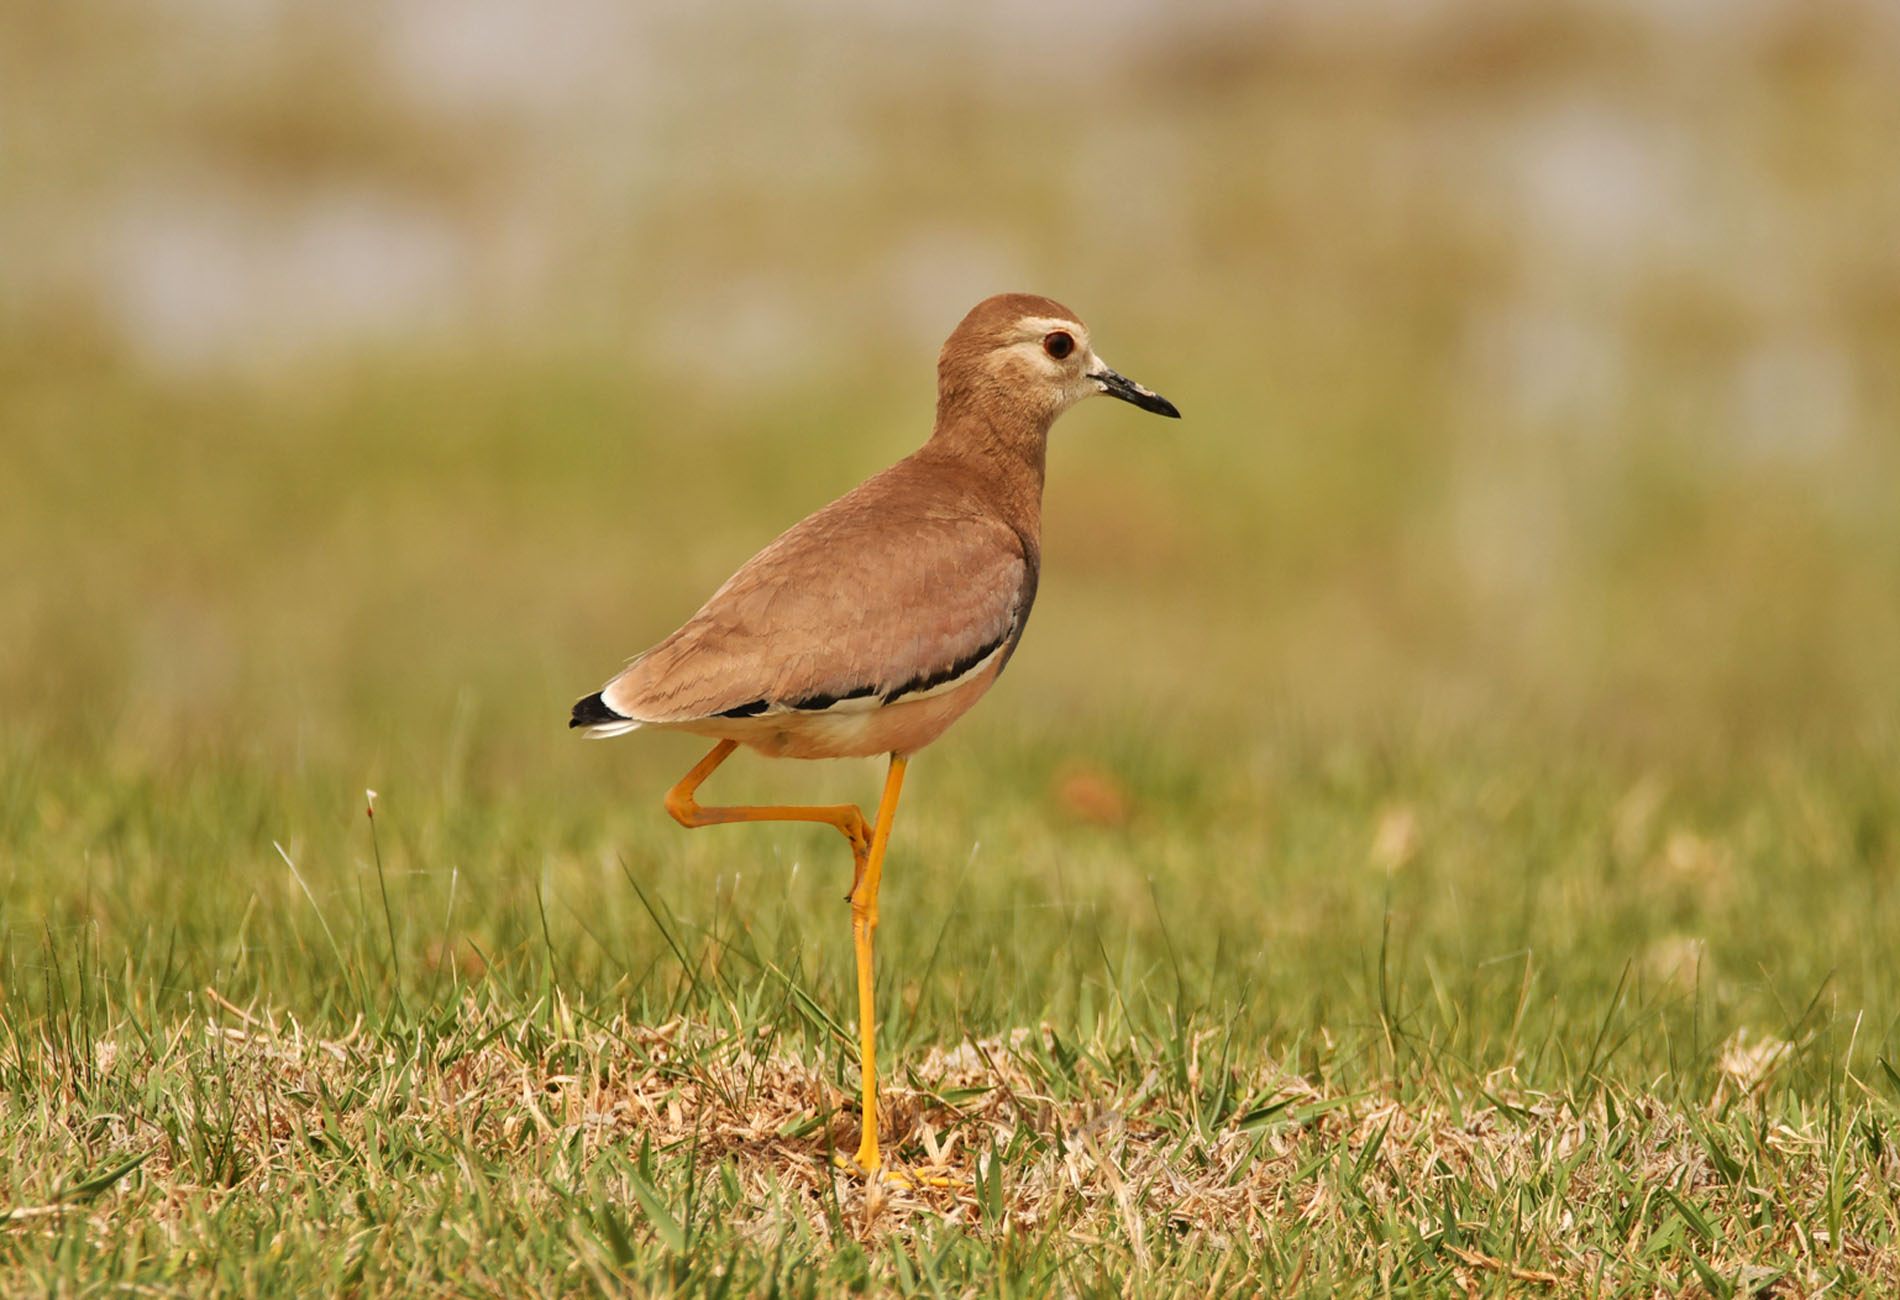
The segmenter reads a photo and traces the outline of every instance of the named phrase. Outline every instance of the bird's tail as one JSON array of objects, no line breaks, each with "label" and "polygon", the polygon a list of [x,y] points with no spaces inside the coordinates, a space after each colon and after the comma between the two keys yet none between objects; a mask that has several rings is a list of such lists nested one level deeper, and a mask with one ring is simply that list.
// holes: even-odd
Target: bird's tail
[{"label": "bird's tail", "polygon": [[569,725],[571,729],[581,729],[587,738],[603,739],[625,734],[639,728],[643,723],[618,712],[606,704],[601,693],[597,692],[576,702],[572,710]]}]

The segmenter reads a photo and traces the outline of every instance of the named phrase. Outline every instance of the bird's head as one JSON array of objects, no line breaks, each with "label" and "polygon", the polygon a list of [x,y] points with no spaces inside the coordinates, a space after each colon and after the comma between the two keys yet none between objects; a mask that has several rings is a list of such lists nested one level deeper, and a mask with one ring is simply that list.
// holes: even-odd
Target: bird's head
[{"label": "bird's head", "polygon": [[1048,298],[1013,292],[988,298],[971,310],[945,343],[939,358],[939,412],[972,403],[993,413],[1026,416],[1042,427],[1085,397],[1106,394],[1168,418],[1180,418],[1173,403],[1108,367],[1094,351],[1087,328],[1070,309]]}]

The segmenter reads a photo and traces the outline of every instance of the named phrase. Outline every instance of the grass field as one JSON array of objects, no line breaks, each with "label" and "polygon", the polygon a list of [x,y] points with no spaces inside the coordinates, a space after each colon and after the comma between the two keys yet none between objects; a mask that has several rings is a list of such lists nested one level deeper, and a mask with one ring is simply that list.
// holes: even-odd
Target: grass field
[{"label": "grass field", "polygon": [[[1876,4],[1743,6],[1438,6],[1183,15],[1151,28],[1129,7],[1091,5],[1078,43],[1059,4],[998,48],[984,22],[874,23],[841,48],[834,13],[739,11],[516,29],[508,5],[179,13],[21,5],[0,16],[9,184],[0,237],[0,1293],[923,1295],[1895,1295],[1900,1285],[1900,384],[1900,260],[1892,22]],[[883,893],[879,951],[885,1127],[899,1164],[951,1185],[873,1186],[828,1171],[858,1135],[847,854],[832,832],[781,826],[679,830],[659,798],[701,751],[677,736],[582,744],[564,728],[568,705],[679,620],[757,545],[924,436],[934,346],[974,298],[1005,287],[1050,292],[1084,313],[1106,358],[1181,404],[1179,426],[1094,402],[1063,420],[1052,446],[1042,590],[1022,648],[985,704],[912,764]],[[738,758],[707,789],[714,799],[873,800],[880,767]]]},{"label": "grass field", "polygon": [[[1276,553],[1300,555],[1323,532],[1359,541],[1277,605],[1244,594],[1260,572],[1228,557],[1186,588],[1173,575],[1187,556],[1240,557],[1262,525],[1215,490],[1256,413],[1239,405],[1184,424],[1165,440],[1102,409],[1071,416],[1054,462],[1045,604],[1002,688],[914,770],[894,847],[880,940],[888,1121],[902,1163],[952,1172],[957,1188],[871,1190],[826,1168],[856,1137],[845,852],[830,834],[783,827],[679,831],[657,798],[698,749],[681,737],[582,745],[563,731],[565,704],[672,619],[782,518],[894,452],[919,403],[871,401],[815,459],[770,409],[673,410],[655,381],[533,369],[502,382],[420,361],[401,372],[406,438],[389,437],[390,381],[365,376],[318,401],[238,388],[217,403],[130,381],[92,389],[55,374],[11,386],[9,570],[0,1075],[8,1145],[0,1258],[8,1290],[822,1291],[870,1285],[946,1294],[1461,1291],[1878,1293],[1900,1283],[1894,1188],[1900,971],[1892,695],[1836,695],[1892,649],[1877,639],[1828,642],[1712,604],[1759,652],[1672,659],[1672,637],[1637,626],[1615,674],[1580,653],[1541,666],[1510,650],[1493,676],[1455,617],[1383,632],[1314,595],[1390,576],[1406,601],[1408,517],[1281,516]],[[689,453],[645,442],[617,453],[598,430],[689,417],[742,468],[700,503],[648,490]],[[876,765],[736,763],[716,778],[720,797],[873,797]],[[1886,560],[1789,548],[1746,600],[1812,601],[1816,574],[1872,585]],[[1668,610],[1681,589],[1598,573],[1576,599]],[[1564,670],[1588,685],[1583,712],[1538,684]],[[1703,547],[1741,545],[1684,495]],[[1351,659],[1333,672],[1306,647],[1332,643]]]}]

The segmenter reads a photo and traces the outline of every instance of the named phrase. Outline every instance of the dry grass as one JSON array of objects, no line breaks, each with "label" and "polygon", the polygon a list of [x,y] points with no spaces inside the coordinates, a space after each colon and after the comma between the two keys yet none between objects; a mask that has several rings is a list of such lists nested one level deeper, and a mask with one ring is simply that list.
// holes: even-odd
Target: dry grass
[{"label": "dry grass", "polygon": [[[1396,1284],[1474,1294],[1820,1294],[1851,1285],[1884,1294],[1900,1285],[1889,1111],[1848,1081],[1848,1106],[1809,1113],[1763,1100],[1786,1043],[1732,1043],[1715,1094],[1692,1106],[1617,1087],[1560,1097],[1518,1087],[1505,1072],[1474,1089],[1333,1091],[1274,1062],[1230,1063],[1213,1028],[1191,1034],[1182,1059],[1066,1042],[1050,1025],[934,1050],[906,1063],[884,1097],[888,1144],[904,1177],[870,1182],[838,1165],[857,1137],[854,1101],[826,1061],[783,1049],[770,1025],[735,1031],[700,1021],[590,1023],[557,999],[523,1017],[469,999],[419,1032],[314,1036],[290,1016],[242,1009],[207,991],[207,1007],[159,1040],[100,1039],[77,1061],[53,1038],[13,1046],[60,1071],[15,1152],[35,1155],[2,1221],[16,1285],[45,1279],[30,1263],[76,1241],[109,1262],[130,1238],[192,1261],[205,1224],[241,1207],[270,1206],[276,1228],[244,1280],[256,1286],[288,1245],[336,1255],[332,1278],[360,1290],[756,1285],[788,1277],[786,1243],[830,1274],[849,1259],[890,1283],[920,1285],[960,1238],[1012,1255],[1022,1275],[1069,1294],[1174,1286],[1373,1291]],[[427,1244],[430,1204],[493,1196],[549,1237],[513,1263]],[[63,1183],[45,1175],[60,1166],[92,1171]],[[139,1100],[101,1114],[103,1095]],[[984,1289],[941,1275],[953,1293]]]},{"label": "dry grass", "polygon": [[[517,5],[122,6],[0,5],[0,119],[10,124],[0,259],[0,1135],[0,1293],[925,1294],[1893,1294],[1900,1027],[1900,440],[1900,198],[1891,0],[1642,5],[1051,6],[931,11],[585,5],[554,24]],[[1084,313],[1111,359],[1182,403],[1178,428],[1097,404],[1068,416],[1052,445],[1041,593],[1031,631],[991,700],[915,766],[895,839],[880,947],[889,1120],[901,1162],[955,1171],[959,1186],[868,1189],[829,1164],[855,1137],[851,970],[836,836],[773,826],[682,835],[656,801],[695,757],[676,737],[583,747],[562,728],[570,701],[676,622],[773,532],[913,446],[928,425],[933,350],[971,301],[1007,286],[1049,291]],[[721,798],[873,798],[874,770],[735,761]],[[359,798],[383,790],[373,844]]]}]

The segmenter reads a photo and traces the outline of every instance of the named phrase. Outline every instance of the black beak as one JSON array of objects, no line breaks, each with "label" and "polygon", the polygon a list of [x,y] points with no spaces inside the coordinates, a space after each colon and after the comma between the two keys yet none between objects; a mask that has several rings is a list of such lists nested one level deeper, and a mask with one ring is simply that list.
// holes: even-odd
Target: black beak
[{"label": "black beak", "polygon": [[1104,393],[1132,404],[1144,410],[1170,418],[1180,418],[1180,412],[1170,401],[1142,385],[1133,381],[1110,369],[1105,368],[1087,376],[1099,384]]}]

